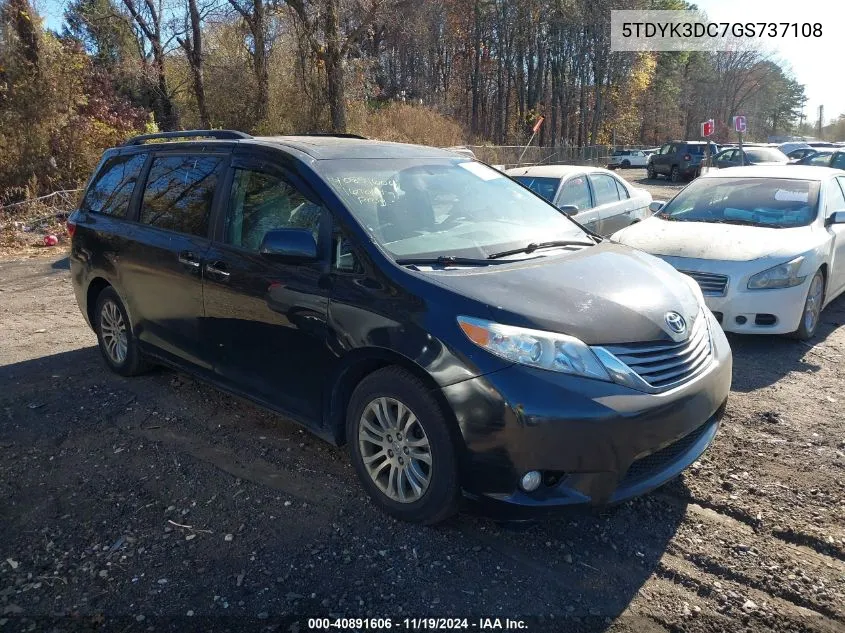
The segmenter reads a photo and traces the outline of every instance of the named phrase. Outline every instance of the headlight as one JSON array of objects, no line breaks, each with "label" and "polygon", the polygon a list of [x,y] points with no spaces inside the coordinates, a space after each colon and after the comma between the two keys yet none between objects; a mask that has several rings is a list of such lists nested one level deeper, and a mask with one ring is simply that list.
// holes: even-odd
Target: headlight
[{"label": "headlight", "polygon": [[562,334],[504,325],[480,319],[460,316],[457,320],[464,334],[475,344],[500,357],[515,363],[567,374],[578,375],[601,380],[610,381],[608,373],[589,347],[578,339]]},{"label": "headlight", "polygon": [[802,276],[797,276],[804,259],[802,255],[788,262],[765,270],[750,277],[747,286],[748,289],[772,289],[793,287],[799,285],[806,279],[806,275]]}]

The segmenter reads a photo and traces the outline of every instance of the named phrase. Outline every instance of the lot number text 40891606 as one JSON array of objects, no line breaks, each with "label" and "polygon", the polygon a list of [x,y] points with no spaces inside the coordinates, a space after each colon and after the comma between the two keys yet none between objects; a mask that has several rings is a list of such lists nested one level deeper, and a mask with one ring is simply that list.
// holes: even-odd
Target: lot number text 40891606
[{"label": "lot number text 40891606", "polygon": [[308,630],[388,630],[392,629],[413,631],[418,630],[469,630],[486,631],[509,630],[527,630],[527,625],[523,620],[506,618],[401,618],[308,618]]}]

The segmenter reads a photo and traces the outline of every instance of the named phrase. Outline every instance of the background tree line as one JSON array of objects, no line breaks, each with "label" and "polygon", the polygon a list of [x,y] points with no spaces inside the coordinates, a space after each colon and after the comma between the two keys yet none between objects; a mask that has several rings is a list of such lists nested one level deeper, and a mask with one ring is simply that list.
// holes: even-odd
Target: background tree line
[{"label": "background tree line", "polygon": [[[524,144],[538,115],[546,118],[536,142],[551,146],[658,144],[670,138],[697,138],[699,122],[711,117],[717,120],[717,139],[726,139],[731,115],[747,114],[753,137],[793,132],[805,100],[803,87],[756,48],[728,53],[610,53],[609,38],[611,0],[73,0],[66,8],[62,32],[46,31],[29,0],[0,0],[0,202],[82,183],[104,148],[140,131],[197,128],[229,128],[268,134],[326,130],[438,145],[465,143]],[[624,8],[691,8],[681,0],[626,0]]]}]

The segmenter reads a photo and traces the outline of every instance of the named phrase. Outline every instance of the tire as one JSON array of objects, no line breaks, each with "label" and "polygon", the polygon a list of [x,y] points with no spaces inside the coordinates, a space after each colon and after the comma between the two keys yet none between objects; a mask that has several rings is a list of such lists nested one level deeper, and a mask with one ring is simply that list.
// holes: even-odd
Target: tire
[{"label": "tire", "polygon": [[[792,333],[793,337],[799,340],[806,341],[810,340],[816,333],[820,319],[820,315],[824,299],[824,288],[825,280],[824,275],[820,269],[814,275],[809,285],[798,329]],[[814,310],[814,317],[811,322],[808,322],[808,310]],[[816,304],[811,308],[811,302]]]},{"label": "tire", "polygon": [[121,299],[112,287],[107,287],[101,291],[97,299],[95,315],[95,328],[101,353],[109,368],[116,373],[127,377],[137,375],[149,369],[149,365],[140,353],[137,340],[132,332],[129,318]]},{"label": "tire", "polygon": [[631,165],[630,161],[626,159],[622,161],[621,166],[623,168],[629,168]]},{"label": "tire", "polygon": [[657,174],[654,168],[650,163],[647,167],[647,178],[652,180],[657,178]]},{"label": "tire", "polygon": [[680,181],[680,172],[678,166],[672,166],[670,174],[670,178],[671,182],[676,183]]},{"label": "tire", "polygon": [[[460,508],[461,492],[456,445],[446,416],[428,388],[415,376],[403,368],[391,366],[376,371],[364,378],[353,392],[347,411],[346,434],[351,460],[362,485],[376,505],[393,517],[407,522],[431,525],[449,518]],[[424,457],[427,451],[427,461],[413,458],[414,453]]]}]

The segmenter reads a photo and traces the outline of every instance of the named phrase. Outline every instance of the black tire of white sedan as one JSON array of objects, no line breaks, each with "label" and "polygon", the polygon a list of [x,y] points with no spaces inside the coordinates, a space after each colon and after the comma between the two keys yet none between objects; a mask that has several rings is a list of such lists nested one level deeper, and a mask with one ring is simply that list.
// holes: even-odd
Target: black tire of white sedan
[{"label": "black tire of white sedan", "polygon": [[815,335],[820,319],[820,315],[824,299],[824,290],[825,282],[823,273],[820,269],[815,274],[810,282],[799,326],[793,334],[795,338],[804,341],[810,340]]},{"label": "black tire of white sedan", "polygon": [[391,516],[405,521],[430,525],[443,521],[455,513],[460,506],[461,492],[455,443],[447,420],[440,406],[423,383],[411,373],[401,367],[391,366],[376,371],[362,380],[353,393],[348,407],[346,429],[351,460],[362,484],[374,502]]},{"label": "black tire of white sedan", "polygon": [[141,373],[148,369],[149,365],[142,356],[138,348],[137,340],[132,332],[129,317],[120,298],[113,288],[109,287],[101,291],[98,297],[94,317],[94,324],[101,352],[107,364],[112,371],[124,376],[133,376]]}]

